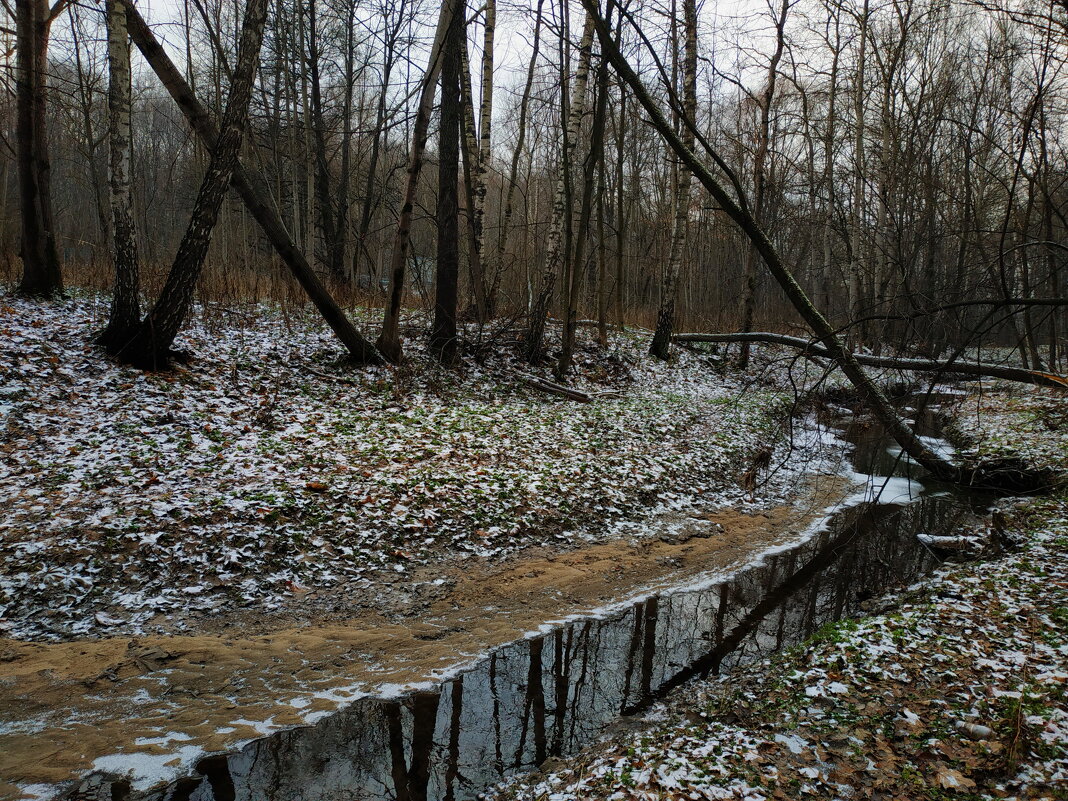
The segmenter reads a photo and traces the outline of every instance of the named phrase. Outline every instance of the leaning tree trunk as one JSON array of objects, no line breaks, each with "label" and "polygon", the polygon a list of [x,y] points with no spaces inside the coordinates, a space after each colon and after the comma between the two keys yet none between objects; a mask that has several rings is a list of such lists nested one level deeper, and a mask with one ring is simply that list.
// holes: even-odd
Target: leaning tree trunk
[{"label": "leaning tree trunk", "polygon": [[160,297],[132,339],[118,353],[119,358],[137,367],[154,370],[168,365],[173,342],[191,307],[195,287],[201,272],[225,193],[237,163],[262,41],[267,9],[267,0],[248,0],[240,41],[238,59],[219,133],[186,230]]},{"label": "leaning tree trunk", "polygon": [[109,78],[108,101],[109,176],[109,198],[115,282],[108,324],[98,338],[98,343],[113,354],[134,336],[140,321],[139,272],[132,212],[131,175],[131,82],[130,45],[127,31],[125,7],[117,0],[106,0]]},{"label": "leaning tree trunk", "polygon": [[[676,293],[686,244],[690,205],[692,171],[683,163],[678,165],[675,198],[675,211],[668,263],[664,278],[656,327],[649,351],[652,356],[667,361],[674,325]],[[696,106],[697,19],[696,0],[683,0],[685,42],[683,72],[683,114],[690,120],[696,119]],[[682,131],[683,144],[691,151],[694,146],[694,133],[684,125]]]},{"label": "leaning tree trunk", "polygon": [[551,222],[546,247],[546,258],[540,291],[531,309],[524,344],[524,354],[527,360],[533,363],[540,359],[546,318],[556,280],[563,258],[563,233],[566,217],[572,211],[566,207],[567,174],[570,169],[578,139],[578,134],[585,108],[594,28],[592,16],[587,12],[579,52],[579,58],[565,132],[565,146],[561,154],[560,168],[554,193]]},{"label": "leaning tree trunk", "polygon": [[[270,193],[261,176],[254,171],[246,171],[239,162],[234,169],[232,182],[248,209],[283,262],[289,269],[355,362],[376,364],[382,361],[374,346],[361,335],[323,285],[292,238],[270,197]],[[213,150],[218,138],[218,132],[208,110],[199,102],[190,86],[158,42],[131,0],[120,0],[125,8],[128,31],[132,40],[186,118],[204,146]]]},{"label": "leaning tree trunk", "polygon": [[21,214],[21,250],[23,273],[18,290],[21,294],[33,296],[52,296],[63,292],[63,282],[55,235],[50,192],[50,165],[46,124],[47,102],[47,53],[50,10],[47,0],[16,0],[16,99],[17,113],[16,132]]},{"label": "leaning tree trunk", "polygon": [[[650,122],[679,159],[688,164],[696,177],[722,209],[739,227],[761,256],[766,266],[802,318],[812,329],[820,342],[905,452],[937,477],[944,480],[959,481],[965,477],[960,469],[925,445],[894,409],[886,396],[867,374],[850,351],[845,348],[827,319],[815,308],[779,255],[766,233],[744,206],[723,187],[691,149],[687,148],[662,113],[661,106],[650,96],[642,82],[613,42],[610,30],[599,13],[598,0],[581,0],[588,14],[594,19],[603,52],[608,56],[621,80],[629,85],[649,117]],[[683,126],[695,126],[694,119],[682,119]]]},{"label": "leaning tree trunk", "polygon": [[403,202],[398,219],[391,253],[390,268],[389,298],[385,309],[382,329],[377,341],[377,348],[387,360],[397,365],[403,358],[403,350],[399,334],[399,322],[404,290],[407,257],[410,245],[409,237],[413,219],[415,196],[423,165],[431,115],[433,109],[436,83],[442,67],[442,52],[444,41],[450,30],[457,0],[448,0],[442,3],[435,37],[427,69],[423,79],[420,100],[414,124],[407,168],[408,176]]},{"label": "leaning tree trunk", "polygon": [[428,344],[430,352],[443,364],[452,365],[458,360],[457,313],[459,260],[458,186],[460,153],[461,105],[460,73],[464,31],[464,0],[453,0],[458,7],[453,14],[442,52],[441,85],[441,102],[438,155],[439,160],[437,208],[437,259],[434,320]]}]

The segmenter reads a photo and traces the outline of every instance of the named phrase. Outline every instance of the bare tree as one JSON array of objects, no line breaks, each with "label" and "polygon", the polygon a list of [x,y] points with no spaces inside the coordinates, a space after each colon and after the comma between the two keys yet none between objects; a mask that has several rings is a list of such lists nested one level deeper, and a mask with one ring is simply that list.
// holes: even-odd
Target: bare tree
[{"label": "bare tree", "polygon": [[20,293],[33,296],[51,296],[63,292],[62,270],[58,252],[51,196],[51,163],[49,153],[47,129],[47,78],[49,30],[52,22],[65,7],[66,0],[58,0],[52,8],[46,0],[16,0],[15,8],[17,47],[16,57],[17,151],[22,230],[21,247],[23,273],[19,288]]},{"label": "bare tree", "polygon": [[[692,174],[686,163],[680,163],[677,168],[674,198],[674,213],[670,252],[661,292],[661,301],[655,330],[649,351],[651,355],[663,360],[669,357],[671,336],[674,326],[676,292],[684,256],[691,205],[691,186]],[[683,74],[683,113],[691,120],[697,120],[697,23],[696,0],[682,0],[684,21]],[[691,128],[684,126],[681,132],[683,144],[692,151],[694,145],[694,135]]]},{"label": "bare tree", "polygon": [[587,12],[579,48],[578,63],[568,111],[567,124],[563,133],[564,139],[561,151],[560,168],[553,199],[552,213],[546,247],[546,255],[540,289],[532,307],[524,344],[524,354],[528,361],[534,362],[541,358],[542,344],[545,322],[556,281],[565,256],[564,230],[566,222],[572,212],[567,202],[568,173],[571,169],[579,137],[579,129],[586,104],[594,26],[592,18]]},{"label": "bare tree", "polygon": [[460,155],[461,105],[460,77],[464,31],[464,0],[452,0],[455,6],[442,50],[441,85],[441,118],[439,126],[437,224],[437,259],[435,289],[434,319],[428,343],[429,350],[443,365],[454,365],[459,357],[457,318],[459,258],[458,184]]}]

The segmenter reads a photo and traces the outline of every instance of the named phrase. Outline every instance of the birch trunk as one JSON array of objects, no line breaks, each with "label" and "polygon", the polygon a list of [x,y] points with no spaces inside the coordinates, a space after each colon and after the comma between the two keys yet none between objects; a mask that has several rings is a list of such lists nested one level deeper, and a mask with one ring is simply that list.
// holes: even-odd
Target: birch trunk
[{"label": "birch trunk", "polygon": [[479,259],[478,282],[476,289],[476,300],[478,304],[478,320],[490,319],[496,313],[490,302],[489,289],[486,282],[485,215],[487,188],[487,177],[491,156],[493,96],[494,48],[496,17],[496,0],[486,0],[483,45],[480,110],[479,121],[479,147],[474,186],[474,206],[472,210],[473,227],[475,236],[475,250]]},{"label": "birch trunk", "polygon": [[[585,251],[591,222],[596,175],[603,159],[605,118],[607,105],[608,79],[608,64],[602,59],[598,69],[597,94],[590,140],[590,150],[584,166],[584,178],[578,229],[575,238],[574,256],[571,260],[572,267],[569,271],[569,285],[565,287],[567,299],[560,356],[555,371],[556,378],[561,379],[570,371],[574,352],[578,315],[578,304],[583,291],[587,269]],[[607,22],[611,25],[612,1],[608,3]]]},{"label": "birch trunk", "polygon": [[486,289],[482,258],[483,248],[481,219],[475,216],[480,190],[484,198],[485,186],[479,187],[481,178],[479,161],[481,156],[475,126],[473,96],[466,36],[461,42],[460,59],[460,72],[462,103],[462,146],[463,174],[465,191],[464,214],[467,223],[469,243],[469,282],[474,301],[473,307],[467,315],[480,322],[486,320]]},{"label": "birch trunk", "polygon": [[567,178],[577,143],[579,130],[586,103],[594,27],[593,16],[587,11],[580,45],[578,62],[565,131],[565,145],[561,154],[560,174],[556,183],[551,220],[546,247],[546,257],[540,290],[531,309],[524,345],[524,355],[531,364],[541,358],[545,322],[554,287],[563,259],[563,230],[571,212],[566,206]]},{"label": "birch trunk", "polygon": [[133,337],[140,322],[139,271],[132,211],[131,176],[131,102],[132,86],[129,37],[127,31],[125,7],[116,0],[106,0],[108,46],[109,85],[108,90],[109,188],[110,223],[115,281],[108,324],[98,339],[98,343],[111,353],[115,353]]},{"label": "birch trunk", "polygon": [[531,92],[540,46],[540,37],[543,17],[542,13],[544,0],[538,0],[536,11],[532,50],[527,72],[526,81],[520,103],[517,141],[511,162],[498,238],[497,252],[492,266],[487,302],[490,307],[495,309],[504,260],[509,250],[511,223],[514,206],[514,195],[517,184],[519,162],[525,145],[528,111]]},{"label": "birch trunk", "polygon": [[[651,355],[662,360],[668,360],[674,324],[678,280],[682,266],[686,244],[690,207],[692,172],[685,163],[679,163],[677,170],[674,204],[674,217],[668,263],[661,292],[661,300],[656,327],[649,351]],[[687,119],[696,120],[696,107],[697,24],[696,0],[683,0],[684,28],[685,40],[683,62],[683,114]],[[689,149],[693,150],[695,138],[692,130],[684,125],[681,132],[683,144]]]}]

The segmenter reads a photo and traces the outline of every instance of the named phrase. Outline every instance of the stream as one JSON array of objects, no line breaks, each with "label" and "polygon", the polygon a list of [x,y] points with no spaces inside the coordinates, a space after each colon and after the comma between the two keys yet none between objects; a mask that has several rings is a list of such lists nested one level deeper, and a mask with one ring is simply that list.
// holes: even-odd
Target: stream
[{"label": "stream", "polygon": [[[545,633],[501,647],[434,686],[388,699],[366,697],[312,725],[279,732],[250,743],[237,753],[207,757],[196,764],[196,773],[162,790],[133,794],[120,782],[112,787],[112,798],[142,798],[157,801],[384,801],[460,801],[473,798],[509,775],[538,768],[549,757],[571,755],[604,734],[623,717],[639,712],[686,681],[750,664],[802,640],[828,622],[860,614],[871,597],[910,584],[939,563],[935,555],[916,540],[917,533],[946,534],[981,521],[992,498],[933,481],[905,459],[874,423],[852,420],[832,432],[850,444],[851,477],[866,486],[824,521],[824,525],[803,543],[778,550],[726,580],[659,593],[610,614],[572,620]],[[935,447],[950,447],[940,439],[937,412],[906,406],[919,434]]]}]

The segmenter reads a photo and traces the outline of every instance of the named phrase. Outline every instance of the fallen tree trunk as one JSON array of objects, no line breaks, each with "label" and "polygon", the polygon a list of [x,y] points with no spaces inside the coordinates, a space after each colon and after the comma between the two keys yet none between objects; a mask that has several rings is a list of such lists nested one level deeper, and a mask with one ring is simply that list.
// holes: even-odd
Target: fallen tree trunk
[{"label": "fallen tree trunk", "polygon": [[539,391],[583,403],[588,403],[598,398],[620,397],[620,393],[616,391],[607,391],[592,393],[585,392],[568,387],[531,374],[517,372],[515,377],[528,386]]},{"label": "fallen tree trunk", "polygon": [[[957,361],[939,361],[907,357],[886,357],[855,353],[853,357],[860,365],[923,372],[948,373],[978,377],[999,378],[1046,387],[1068,388],[1068,378],[1055,374],[1002,365]],[[802,355],[833,358],[831,351],[818,342],[798,337],[770,332],[750,332],[725,334],[707,333],[686,333],[673,336],[673,341],[680,343],[757,343],[782,345],[800,350]]]},{"label": "fallen tree trunk", "polygon": [[[378,364],[382,362],[381,356],[371,343],[361,335],[314,273],[305,256],[296,246],[273,205],[260,177],[253,171],[246,171],[238,161],[230,181],[270,242],[349,353],[353,360],[362,364]],[[218,137],[218,130],[208,111],[195,96],[191,88],[154,36],[149,27],[131,0],[122,0],[126,13],[128,30],[130,37],[207,148],[212,151]]]}]

